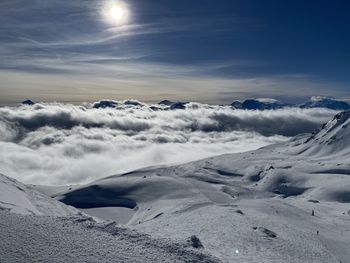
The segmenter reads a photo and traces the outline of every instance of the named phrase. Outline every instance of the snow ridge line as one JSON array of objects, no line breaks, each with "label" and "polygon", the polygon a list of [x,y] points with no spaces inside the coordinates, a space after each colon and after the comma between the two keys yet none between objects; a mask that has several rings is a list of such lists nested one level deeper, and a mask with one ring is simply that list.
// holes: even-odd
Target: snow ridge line
[{"label": "snow ridge line", "polygon": [[91,217],[83,215],[79,216],[63,217],[58,218],[66,222],[71,222],[79,225],[85,228],[90,229],[94,229],[100,231],[109,233],[110,235],[118,237],[120,239],[126,239],[138,245],[141,245],[147,247],[157,247],[171,254],[179,255],[177,256],[181,257],[186,255],[190,258],[184,262],[216,263],[223,262],[207,252],[200,249],[196,249],[191,246],[188,240],[190,240],[190,235],[187,241],[176,241],[169,239],[161,237],[157,237],[153,236],[128,228],[119,226],[115,221],[107,221],[97,222]]}]

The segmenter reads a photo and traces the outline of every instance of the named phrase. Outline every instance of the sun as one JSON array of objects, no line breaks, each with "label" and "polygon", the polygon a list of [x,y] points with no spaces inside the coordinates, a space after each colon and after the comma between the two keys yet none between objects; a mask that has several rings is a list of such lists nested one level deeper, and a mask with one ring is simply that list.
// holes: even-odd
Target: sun
[{"label": "sun", "polygon": [[109,13],[110,13],[111,18],[118,20],[122,19],[124,15],[124,11],[120,6],[114,5],[116,6],[112,6]]},{"label": "sun", "polygon": [[123,2],[121,1],[112,1],[114,2],[109,2],[103,9],[103,15],[108,23],[116,25],[124,25],[128,23],[130,14],[128,6]]},{"label": "sun", "polygon": [[109,13],[112,19],[116,20],[118,23],[118,21],[122,21],[124,19],[125,13],[126,13],[124,9],[120,6],[119,6],[116,5],[111,7]]}]

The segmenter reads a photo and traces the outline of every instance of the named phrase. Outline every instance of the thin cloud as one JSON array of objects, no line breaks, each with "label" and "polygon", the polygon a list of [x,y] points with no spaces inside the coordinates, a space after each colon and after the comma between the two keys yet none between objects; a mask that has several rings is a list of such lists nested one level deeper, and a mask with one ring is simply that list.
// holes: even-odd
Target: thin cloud
[{"label": "thin cloud", "polygon": [[[235,99],[254,96],[265,97],[283,96],[287,90],[290,97],[319,95],[348,96],[347,90],[339,84],[319,81],[311,76],[291,74],[281,75],[265,75],[253,76],[254,70],[264,67],[265,62],[246,59],[226,59],[191,62],[187,64],[175,63],[176,57],[170,57],[171,50],[158,48],[153,36],[160,35],[173,38],[205,34],[221,30],[230,29],[230,35],[243,24],[245,29],[258,26],[256,22],[248,21],[238,17],[225,17],[209,20],[199,15],[195,21],[189,14],[180,16],[162,16],[154,20],[141,20],[134,17],[129,25],[112,26],[104,20],[100,12],[105,1],[66,1],[63,6],[62,1],[22,1],[6,0],[0,2],[0,75],[1,79],[0,88],[1,96],[0,103],[17,102],[29,97],[35,100],[52,100],[82,102],[101,99],[100,96],[120,99],[135,98],[150,101],[163,99],[160,94],[168,94],[172,99],[193,100],[214,103],[228,103]],[[234,28],[222,26],[228,24],[227,19],[232,22]],[[176,32],[181,34],[167,34]],[[330,95],[330,88],[334,88]]]}]

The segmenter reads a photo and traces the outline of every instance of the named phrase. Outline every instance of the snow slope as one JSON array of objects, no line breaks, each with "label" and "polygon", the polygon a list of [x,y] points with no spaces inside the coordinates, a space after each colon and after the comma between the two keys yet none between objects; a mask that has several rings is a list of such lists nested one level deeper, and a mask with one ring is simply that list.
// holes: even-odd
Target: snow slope
[{"label": "snow slope", "polygon": [[195,248],[189,236],[180,242],[176,243],[169,239],[163,238],[154,238],[148,235],[130,229],[117,226],[114,222],[96,222],[92,217],[88,217],[77,210],[40,193],[33,189],[3,175],[0,175],[0,263],[27,262],[157,262],[221,262],[200,248]]},{"label": "snow slope", "polygon": [[15,180],[0,174],[0,210],[6,210],[15,213],[23,214],[40,215],[63,216],[70,216],[79,213],[77,209],[65,205],[27,186]]},{"label": "snow slope", "polygon": [[[170,237],[176,241],[185,239],[190,235],[197,235],[205,248],[225,262],[349,262],[350,254],[350,178],[349,149],[349,111],[339,115],[312,136],[308,135],[300,136],[286,143],[270,146],[251,152],[224,155],[177,166],[152,167],[125,174],[114,175],[74,189],[58,193],[54,196],[65,203],[86,210],[93,209],[95,215],[106,217],[106,211],[123,208],[118,212],[129,211],[128,226],[146,233],[162,237]],[[110,212],[107,217],[118,220]],[[328,143],[331,138],[334,142]]]},{"label": "snow slope", "polygon": [[176,244],[167,239],[158,239],[152,238],[148,235],[124,228],[119,227],[112,223],[98,224],[89,218],[73,217],[24,216],[0,211],[0,226],[1,240],[0,244],[1,258],[1,263],[30,262],[127,262],[125,263],[143,262],[219,262],[219,260],[205,253],[201,250],[192,248],[190,244],[184,242]]},{"label": "snow slope", "polygon": [[338,114],[331,121],[327,123],[321,128],[313,133],[303,144],[301,147],[303,152],[309,155],[313,155],[329,157],[330,155],[349,156],[350,154],[350,111],[346,111]]}]

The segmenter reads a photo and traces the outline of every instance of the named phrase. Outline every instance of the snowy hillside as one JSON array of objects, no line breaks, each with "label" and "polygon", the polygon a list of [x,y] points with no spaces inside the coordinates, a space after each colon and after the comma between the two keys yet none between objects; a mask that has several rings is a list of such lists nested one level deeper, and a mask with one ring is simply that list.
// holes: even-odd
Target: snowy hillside
[{"label": "snowy hillside", "polygon": [[318,130],[313,133],[305,142],[303,148],[304,152],[310,155],[326,156],[333,155],[348,156],[349,158],[350,152],[350,111],[346,111],[336,115],[331,121],[324,125]]},{"label": "snowy hillside", "polygon": [[168,239],[162,238],[153,238],[149,235],[140,233],[134,230],[118,226],[113,222],[98,222],[75,209],[67,206],[20,183],[3,175],[0,175],[0,233],[1,237],[0,248],[0,263],[26,262],[128,262],[132,263],[137,262],[219,262],[219,260],[213,257],[200,248],[196,248],[196,238],[189,236],[180,242],[175,243]]},{"label": "snowy hillside", "polygon": [[77,214],[79,211],[73,208],[74,207],[69,207],[31,188],[26,186],[19,182],[15,180],[0,174],[0,210],[4,210],[20,214],[28,215],[65,216],[69,216]]},{"label": "snowy hillside", "polygon": [[[289,141],[265,147],[255,151],[217,156],[185,164],[151,167],[127,173],[110,176],[85,185],[47,188],[27,186],[5,176],[0,175],[0,226],[2,239],[0,250],[6,252],[2,257],[2,262],[23,262],[23,256],[32,261],[47,261],[49,256],[51,262],[87,262],[220,262],[288,262],[292,263],[305,262],[347,262],[350,257],[350,197],[349,132],[350,112],[342,112],[312,135],[300,135]],[[35,189],[51,194],[55,198],[84,212],[80,212],[39,193]],[[110,221],[98,222],[86,213],[104,220],[115,220],[119,225]],[[54,243],[55,251],[49,244]]]},{"label": "snowy hillside", "polygon": [[[69,191],[64,191],[55,195],[57,199],[100,217],[113,219],[143,232],[163,237],[170,237],[175,240],[184,240],[189,234],[198,236],[204,247],[225,262],[346,262],[350,256],[350,194],[349,135],[349,111],[337,116],[311,137],[307,135],[298,137],[289,142],[266,147],[259,150],[245,153],[224,155],[190,163],[174,166],[152,167],[124,174],[115,175]],[[324,155],[317,152],[318,147],[324,148]],[[330,138],[338,138],[335,143],[329,143]]]}]

